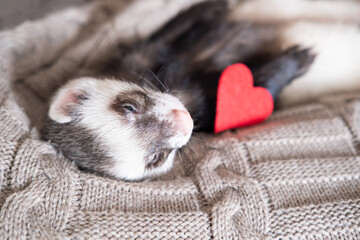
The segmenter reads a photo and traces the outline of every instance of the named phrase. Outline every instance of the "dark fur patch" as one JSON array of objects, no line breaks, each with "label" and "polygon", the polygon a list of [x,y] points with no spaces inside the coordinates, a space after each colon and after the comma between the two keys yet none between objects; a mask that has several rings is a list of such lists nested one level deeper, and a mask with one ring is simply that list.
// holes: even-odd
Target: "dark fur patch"
[{"label": "dark fur patch", "polygon": [[114,167],[114,163],[101,145],[96,136],[86,129],[78,126],[77,122],[73,122],[65,124],[60,124],[49,119],[47,119],[42,130],[42,139],[48,141],[64,154],[64,156],[75,162],[80,168],[99,173],[103,175],[107,175],[109,169]]},{"label": "dark fur patch", "polygon": [[110,106],[110,109],[113,110],[121,115],[125,115],[129,112],[128,109],[124,108],[125,106],[129,105],[133,106],[135,115],[136,114],[143,114],[153,107],[155,104],[154,100],[149,97],[146,93],[139,90],[135,90],[137,91],[131,91],[119,93],[116,98]]}]

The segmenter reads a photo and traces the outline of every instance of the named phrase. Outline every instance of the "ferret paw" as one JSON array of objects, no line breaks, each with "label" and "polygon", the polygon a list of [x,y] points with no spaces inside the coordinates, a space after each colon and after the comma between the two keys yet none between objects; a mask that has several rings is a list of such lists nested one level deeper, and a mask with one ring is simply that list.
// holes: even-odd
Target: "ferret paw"
[{"label": "ferret paw", "polygon": [[301,48],[301,47],[297,45],[288,49],[283,53],[286,57],[296,61],[298,65],[297,70],[294,77],[296,78],[306,73],[309,69],[314,61],[316,57],[316,54],[312,52],[312,48]]}]

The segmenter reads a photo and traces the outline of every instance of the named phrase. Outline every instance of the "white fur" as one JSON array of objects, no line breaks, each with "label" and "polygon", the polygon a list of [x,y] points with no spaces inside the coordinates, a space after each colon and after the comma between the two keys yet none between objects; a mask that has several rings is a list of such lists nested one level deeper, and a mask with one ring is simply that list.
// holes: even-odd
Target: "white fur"
[{"label": "white fur", "polygon": [[[181,135],[175,135],[168,141],[168,147],[175,148],[168,156],[166,160],[161,166],[149,170],[145,168],[147,151],[144,147],[147,140],[138,138],[136,130],[132,124],[125,121],[121,115],[109,109],[111,104],[119,93],[131,90],[144,90],[137,85],[117,80],[98,80],[90,78],[83,78],[71,82],[63,87],[57,94],[51,107],[56,109],[57,102],[62,102],[60,97],[66,95],[66,92],[80,90],[86,93],[88,98],[78,109],[81,116],[79,125],[87,129],[97,136],[97,141],[100,141],[101,146],[115,162],[115,167],[112,169],[103,169],[111,175],[117,178],[129,180],[138,180],[143,178],[161,174],[167,171],[172,167],[177,148],[181,147],[187,143],[192,133],[185,136]],[[184,110],[186,108],[176,98],[170,95],[148,90],[147,94],[157,99],[155,106],[152,110],[159,118],[165,119],[168,114],[174,109]],[[68,121],[69,116],[59,113],[54,114],[54,110],[49,112],[53,120],[60,122]],[[62,116],[58,118],[57,114]]]},{"label": "white fur", "polygon": [[[161,94],[161,96],[159,95],[156,102],[153,112],[157,117],[160,121],[166,120],[169,119],[169,115],[171,115],[171,111],[174,109],[187,111],[183,104],[176,98],[174,96],[167,94]],[[192,132],[191,130],[189,133],[184,136],[180,134],[173,137],[168,140],[168,147],[171,148],[179,148],[186,144],[189,140],[191,136]],[[167,107],[170,106],[172,107]]]}]

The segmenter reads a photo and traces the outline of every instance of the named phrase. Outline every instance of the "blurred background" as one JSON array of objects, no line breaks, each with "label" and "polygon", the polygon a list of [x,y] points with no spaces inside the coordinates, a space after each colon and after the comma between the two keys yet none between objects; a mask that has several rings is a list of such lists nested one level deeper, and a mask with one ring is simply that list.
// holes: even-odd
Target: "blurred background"
[{"label": "blurred background", "polygon": [[60,10],[69,6],[79,5],[87,0],[0,0],[0,30],[14,27],[18,25],[22,22],[26,20],[33,20],[41,18],[50,13],[54,11]]},{"label": "blurred background", "polygon": [[[308,101],[322,95],[339,92],[360,90],[360,30],[359,26],[360,20],[360,0],[228,0],[237,4],[241,7],[235,7],[232,16],[235,20],[240,21],[244,20],[258,23],[275,24],[279,27],[279,38],[283,49],[299,44],[305,48],[310,48],[318,55],[311,71],[307,74],[293,82],[282,92],[280,98],[281,106],[288,106]],[[108,34],[125,41],[132,37],[141,37],[151,33],[180,8],[177,4],[187,6],[186,1],[192,4],[198,0],[179,1],[159,0],[114,0],[115,4],[124,3],[124,7],[129,4],[139,5],[138,11],[125,16],[126,22],[119,16],[110,21],[114,24]],[[47,15],[72,6],[78,6],[96,0],[0,0],[0,30],[11,29],[24,22],[43,18]],[[88,29],[89,33],[88,40],[92,41],[89,36],[97,31],[93,30],[103,25],[102,21],[113,14],[99,11],[99,15],[94,18],[98,23],[98,27],[93,21]],[[170,5],[161,14],[153,13],[164,5]],[[99,42],[105,40],[111,42],[111,36],[105,37],[99,33]],[[98,0],[99,5],[106,4],[107,0]],[[28,32],[29,39],[33,37],[33,31]],[[114,13],[123,7],[114,10],[110,3],[110,8]],[[68,26],[64,25],[64,30],[68,30]],[[82,36],[79,41],[84,41]],[[93,50],[89,48],[89,53]]]}]

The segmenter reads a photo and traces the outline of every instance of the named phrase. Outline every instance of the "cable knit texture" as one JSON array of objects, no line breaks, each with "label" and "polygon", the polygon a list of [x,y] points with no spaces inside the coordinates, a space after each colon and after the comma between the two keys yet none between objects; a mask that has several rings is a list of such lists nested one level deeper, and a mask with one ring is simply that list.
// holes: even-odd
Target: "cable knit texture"
[{"label": "cable knit texture", "polygon": [[[194,0],[174,1],[99,1],[53,14],[39,21],[25,23],[13,30],[0,33],[0,239],[212,239],[360,239],[360,94],[356,92],[323,97],[312,103],[278,111],[265,123],[251,128],[229,131],[217,136],[206,136],[196,158],[197,162],[194,170],[185,164],[176,164],[175,169],[165,176],[158,179],[139,182],[124,182],[101,177],[78,170],[76,166],[56,152],[48,143],[39,140],[38,131],[49,97],[65,80],[75,76],[101,62],[118,42],[128,42],[135,38],[147,36],[180,10],[194,4]],[[135,13],[144,22],[140,25],[133,17]]]}]

